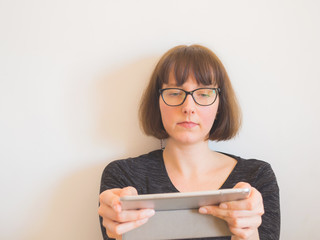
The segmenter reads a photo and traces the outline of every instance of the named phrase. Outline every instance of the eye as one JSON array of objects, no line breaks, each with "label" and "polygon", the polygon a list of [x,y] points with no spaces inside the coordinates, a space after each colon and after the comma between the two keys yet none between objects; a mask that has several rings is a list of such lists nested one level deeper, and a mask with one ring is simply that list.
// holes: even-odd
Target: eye
[{"label": "eye", "polygon": [[196,91],[196,93],[197,97],[204,98],[208,98],[212,96],[213,95],[213,91],[211,90],[205,89],[200,90]]},{"label": "eye", "polygon": [[198,95],[201,97],[202,97],[206,98],[211,96],[210,95],[206,93],[202,93]]},{"label": "eye", "polygon": [[170,97],[178,97],[182,95],[184,93],[182,91],[176,90],[167,90],[166,93],[167,96]]},{"label": "eye", "polygon": [[182,93],[176,92],[172,92],[168,94],[171,96],[178,96]]}]

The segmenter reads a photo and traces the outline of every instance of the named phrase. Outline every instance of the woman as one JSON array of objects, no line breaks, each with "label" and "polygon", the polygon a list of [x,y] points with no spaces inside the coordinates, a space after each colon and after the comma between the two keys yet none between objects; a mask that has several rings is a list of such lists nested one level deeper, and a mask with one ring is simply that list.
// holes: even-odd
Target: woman
[{"label": "woman", "polygon": [[[145,133],[162,140],[166,138],[166,147],[135,158],[115,161],[109,164],[105,169],[102,177],[99,212],[104,239],[115,238],[121,238],[122,234],[135,228],[147,222],[154,214],[154,209],[145,209],[133,211],[122,211],[119,201],[119,197],[125,195],[145,194],[171,192],[185,192],[231,188],[250,188],[251,192],[248,198],[244,200],[222,203],[218,206],[204,206],[199,209],[200,214],[210,214],[226,221],[233,235],[231,239],[279,239],[280,223],[279,198],[279,191],[275,176],[269,164],[258,160],[247,160],[231,155],[212,151],[208,146],[208,140],[222,141],[233,138],[238,132],[241,121],[240,112],[234,92],[226,71],[219,59],[211,50],[199,45],[178,46],[170,50],[161,58],[152,75],[148,86],[142,98],[140,109],[140,120]],[[229,237],[208,239],[230,239]]]}]

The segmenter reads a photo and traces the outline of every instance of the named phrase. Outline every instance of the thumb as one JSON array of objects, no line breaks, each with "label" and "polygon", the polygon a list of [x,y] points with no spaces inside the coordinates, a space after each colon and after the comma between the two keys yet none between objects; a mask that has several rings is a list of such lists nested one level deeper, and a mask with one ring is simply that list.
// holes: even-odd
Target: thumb
[{"label": "thumb", "polygon": [[249,183],[243,182],[239,182],[232,188],[237,188],[240,189],[238,188],[244,189],[242,188],[247,188],[251,189],[251,185]]},{"label": "thumb", "polygon": [[123,188],[120,193],[120,198],[121,196],[134,195],[138,195],[138,194],[137,190],[133,187],[132,186],[128,186],[128,187]]}]

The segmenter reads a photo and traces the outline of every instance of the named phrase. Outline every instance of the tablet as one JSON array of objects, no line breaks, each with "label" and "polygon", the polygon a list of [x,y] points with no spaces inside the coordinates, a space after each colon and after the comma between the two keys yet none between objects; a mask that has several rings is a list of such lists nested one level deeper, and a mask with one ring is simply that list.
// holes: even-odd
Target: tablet
[{"label": "tablet", "polygon": [[149,208],[153,209],[157,211],[170,210],[195,209],[203,206],[212,205],[216,205],[222,202],[234,201],[244,199],[249,195],[250,189],[247,188],[243,189],[225,189],[210,191],[191,192],[183,193],[172,193],[150,194],[127,196],[120,197],[122,209],[127,210],[141,209],[145,208]]}]

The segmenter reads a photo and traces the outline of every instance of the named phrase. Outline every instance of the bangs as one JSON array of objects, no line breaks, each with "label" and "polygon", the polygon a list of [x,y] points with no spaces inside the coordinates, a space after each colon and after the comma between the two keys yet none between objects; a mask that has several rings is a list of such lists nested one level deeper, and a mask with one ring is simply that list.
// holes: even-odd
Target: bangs
[{"label": "bangs", "polygon": [[187,80],[191,73],[195,79],[197,84],[206,86],[211,85],[216,85],[219,83],[218,76],[219,69],[217,65],[217,60],[215,57],[214,53],[207,49],[200,48],[195,45],[187,47],[188,46],[180,46],[180,48],[176,49],[168,56],[164,59],[163,66],[162,64],[163,69],[159,71],[159,82],[161,87],[164,83],[168,85],[169,77],[170,73],[173,72],[176,82],[177,86],[182,86]]}]

